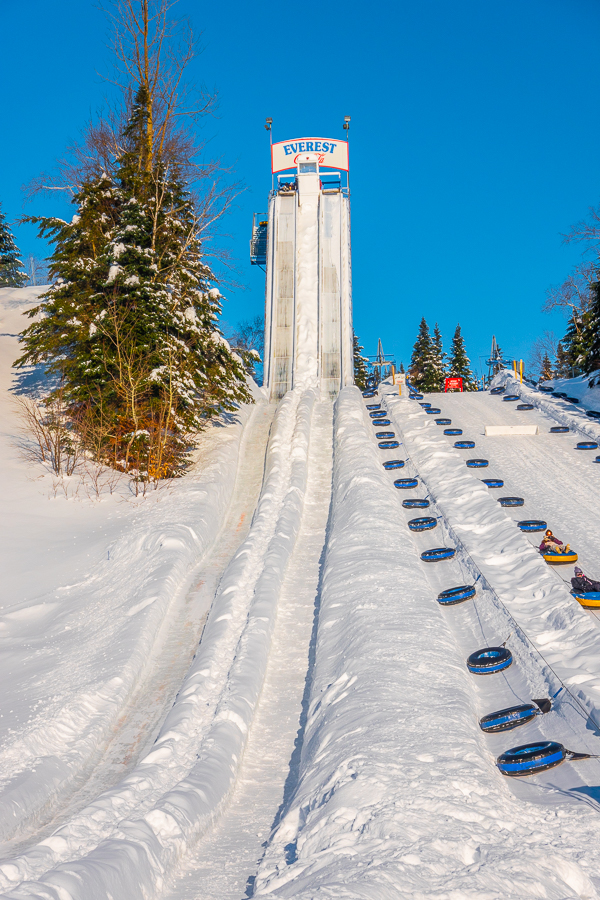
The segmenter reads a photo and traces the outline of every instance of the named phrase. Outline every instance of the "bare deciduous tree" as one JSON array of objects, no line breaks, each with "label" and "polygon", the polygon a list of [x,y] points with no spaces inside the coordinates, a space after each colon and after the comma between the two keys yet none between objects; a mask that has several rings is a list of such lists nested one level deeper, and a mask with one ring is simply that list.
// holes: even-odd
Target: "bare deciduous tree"
[{"label": "bare deciduous tree", "polygon": [[555,334],[551,331],[544,331],[542,335],[535,339],[531,346],[528,360],[529,368],[539,376],[543,369],[544,365],[544,358],[548,357],[551,361],[555,361],[558,344],[558,340]]},{"label": "bare deciduous tree", "polygon": [[544,312],[549,312],[555,309],[562,309],[567,315],[579,318],[587,309],[591,300],[590,285],[597,277],[597,265],[590,262],[584,262],[577,266],[574,270],[562,284],[550,287],[546,293],[546,299],[542,308]]}]

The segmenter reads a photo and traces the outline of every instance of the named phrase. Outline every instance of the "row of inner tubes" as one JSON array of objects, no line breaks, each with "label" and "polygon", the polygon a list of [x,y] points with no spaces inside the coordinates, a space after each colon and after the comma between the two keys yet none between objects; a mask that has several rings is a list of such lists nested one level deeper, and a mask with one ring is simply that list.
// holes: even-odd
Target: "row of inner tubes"
[{"label": "row of inner tubes", "polygon": [[[496,761],[497,768],[506,777],[521,777],[533,775],[554,767],[565,761],[589,758],[589,754],[572,752],[556,741],[540,741],[511,748],[500,755]],[[481,717],[479,725],[486,734],[511,730],[526,724],[538,716],[545,714],[552,709],[552,701],[546,698],[499,710]],[[467,669],[474,675],[492,675],[506,670],[512,665],[513,659],[512,653],[505,645],[498,647],[487,647],[473,653],[467,659]],[[436,597],[441,606],[454,606],[475,597],[476,585],[460,585],[443,591]],[[433,516],[421,516],[408,520],[408,526],[411,531],[418,532],[431,530],[437,527],[438,519]],[[424,551],[421,555],[422,561],[431,562],[453,558],[456,552],[454,548],[442,547]],[[541,520],[523,520],[517,524],[524,532],[545,530],[547,524]],[[402,506],[407,509],[426,508],[431,504],[428,499],[411,498],[403,501]],[[393,485],[398,489],[413,489],[418,486],[418,478],[397,478]],[[500,500],[501,505],[508,507],[523,506],[523,498],[503,496]],[[386,471],[404,467],[404,460],[390,460],[383,463]],[[467,466],[475,468],[488,466],[487,460],[467,460]],[[476,445],[471,441],[457,441],[454,446],[458,449],[471,449]],[[372,418],[381,421],[382,415],[372,415],[381,408],[379,404],[368,406]],[[503,486],[503,481],[499,479],[484,479],[490,487]],[[452,435],[462,434],[462,429],[446,429],[444,433]],[[451,419],[437,419],[436,425],[451,425]],[[422,395],[413,395],[413,399],[422,399]],[[440,410],[435,407],[434,414],[439,414]],[[427,404],[426,413],[432,407]],[[387,432],[384,437],[392,437]]]},{"label": "row of inner tubes", "polygon": [[[584,451],[587,450],[597,450],[599,446],[598,442],[591,440],[577,442],[575,449]],[[562,392],[554,392],[550,389],[539,389],[545,392],[551,392],[552,396],[563,398],[575,403],[580,402],[575,398],[568,397],[566,393]],[[570,428],[566,426],[552,426],[549,430],[550,433],[557,434],[564,434],[570,432]],[[505,393],[505,387],[491,389],[490,394],[496,396]],[[503,397],[503,401],[513,401],[521,399],[518,395],[510,394]],[[517,406],[518,410],[529,410],[534,409],[534,405],[525,403]],[[600,412],[594,411],[588,411],[586,414],[592,418],[600,418]],[[594,460],[595,463],[600,463],[600,454]]]}]

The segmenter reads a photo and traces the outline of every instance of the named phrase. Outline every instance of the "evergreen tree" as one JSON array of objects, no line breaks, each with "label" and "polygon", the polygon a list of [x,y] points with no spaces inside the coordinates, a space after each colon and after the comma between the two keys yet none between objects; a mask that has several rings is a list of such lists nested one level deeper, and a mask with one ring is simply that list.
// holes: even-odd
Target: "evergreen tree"
[{"label": "evergreen tree", "polygon": [[23,265],[19,257],[19,252],[5,217],[0,206],[0,287],[23,287],[27,281],[27,277],[23,269]]},{"label": "evergreen tree", "polygon": [[427,323],[423,316],[419,326],[418,334],[412,351],[411,360],[408,372],[411,384],[418,390],[423,389],[423,385],[427,376],[429,362],[431,354],[431,337]]},{"label": "evergreen tree", "polygon": [[361,355],[363,348],[359,343],[358,337],[354,331],[353,333],[354,374],[354,383],[361,391],[366,389],[366,381],[368,376],[367,363],[367,358]]},{"label": "evergreen tree", "polygon": [[552,364],[547,352],[545,352],[542,360],[542,364],[540,374],[540,380],[545,381],[550,380],[555,377],[552,368]]},{"label": "evergreen tree", "polygon": [[432,386],[425,389],[437,392],[443,391],[446,372],[446,355],[443,350],[442,336],[437,321],[434,328],[432,343],[431,364],[431,382]]},{"label": "evergreen tree", "polygon": [[574,374],[579,374],[583,371],[587,371],[587,361],[593,340],[593,331],[591,327],[591,311],[589,309],[582,313],[573,313],[571,317],[564,337],[561,342],[565,356],[565,361],[568,365],[570,378]]},{"label": "evergreen tree", "polygon": [[50,266],[55,282],[31,315],[46,313],[22,334],[25,350],[16,365],[44,362],[61,376],[61,396],[65,398],[77,425],[85,413],[86,433],[103,428],[102,458],[151,480],[180,473],[193,436],[211,416],[252,399],[246,386],[243,360],[229,348],[219,331],[220,297],[209,268],[202,262],[192,199],[177,174],[148,166],[146,155],[144,90],[140,88],[125,135],[126,148],[114,178],[104,175],[94,183],[85,185],[74,200],[79,210],[70,224],[54,219],[38,219],[41,233],[56,243]]},{"label": "evergreen tree", "polygon": [[600,369],[600,282],[596,281],[590,285],[591,302],[587,312],[587,318],[584,335],[586,347],[585,357],[582,366],[583,370],[587,374]]},{"label": "evergreen tree", "polygon": [[470,367],[470,361],[466,354],[466,352],[460,326],[461,325],[457,324],[451,347],[451,352],[448,367],[448,377],[462,377],[463,391],[473,391],[477,390],[477,382]]},{"label": "evergreen tree", "polygon": [[400,362],[399,373],[404,374],[405,374],[405,370],[403,362],[402,361]]},{"label": "evergreen tree", "polygon": [[564,378],[571,377],[571,367],[567,353],[564,348],[562,341],[559,341],[557,347],[555,369],[555,377]]}]

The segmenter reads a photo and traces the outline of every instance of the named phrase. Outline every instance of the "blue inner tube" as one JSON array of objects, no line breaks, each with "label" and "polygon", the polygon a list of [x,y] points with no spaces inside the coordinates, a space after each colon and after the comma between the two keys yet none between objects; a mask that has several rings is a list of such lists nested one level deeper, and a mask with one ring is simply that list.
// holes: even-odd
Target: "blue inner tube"
[{"label": "blue inner tube", "polygon": [[567,756],[567,752],[562,744],[552,741],[545,741],[522,745],[512,748],[499,756],[496,761],[496,765],[502,774],[511,777],[520,777],[535,774],[546,770],[562,763]]},{"label": "blue inner tube", "polygon": [[598,449],[598,443],[593,441],[585,441],[581,442],[577,442],[576,449],[581,450],[593,450]]},{"label": "blue inner tube", "polygon": [[454,605],[465,601],[475,596],[476,590],[474,585],[461,585],[444,591],[439,594],[437,599],[440,604],[445,606]]},{"label": "blue inner tube", "polygon": [[366,407],[367,410],[377,410],[381,409],[381,405],[382,404],[379,403],[375,404],[367,404]]},{"label": "blue inner tube", "polygon": [[451,423],[451,419],[447,418],[440,418],[435,420],[435,424],[438,425],[450,425]]},{"label": "blue inner tube", "polygon": [[474,468],[480,468],[489,466],[489,461],[485,459],[470,459],[466,461],[467,467]]},{"label": "blue inner tube", "polygon": [[475,652],[468,657],[467,664],[469,671],[475,674],[491,674],[508,668],[512,662],[512,654],[506,647],[489,647]]},{"label": "blue inner tube", "polygon": [[424,517],[420,517],[409,520],[408,525],[409,529],[412,531],[418,532],[430,530],[437,526],[437,520],[435,517],[425,516]]},{"label": "blue inner tube", "polygon": [[493,395],[497,395],[501,394],[505,392],[505,387],[497,387],[495,388],[490,390],[490,394]]},{"label": "blue inner tube", "polygon": [[518,404],[516,408],[518,410],[530,410],[534,409],[534,404],[523,403],[522,404]]},{"label": "blue inner tube", "polygon": [[391,439],[395,438],[395,433],[393,432],[387,431],[383,431],[381,432],[377,432],[375,436],[377,440]]},{"label": "blue inner tube", "polygon": [[378,442],[378,447],[385,450],[390,449],[397,449],[400,445],[399,441],[391,440],[386,441]]},{"label": "blue inner tube", "polygon": [[427,402],[420,402],[420,404],[419,404],[421,407],[426,409],[431,407],[431,403]]},{"label": "blue inner tube", "polygon": [[376,419],[372,421],[372,424],[377,427],[380,427],[386,425],[390,425],[391,423],[390,419],[384,418],[379,418],[381,419]]},{"label": "blue inner tube", "polygon": [[503,397],[503,401],[506,402],[511,402],[520,400],[520,397],[517,395],[514,395],[510,394]]},{"label": "blue inner tube", "polygon": [[377,408],[376,410],[369,412],[369,417],[373,419],[384,417],[388,414],[386,411],[380,408]]},{"label": "blue inner tube", "polygon": [[447,436],[457,436],[462,435],[463,431],[462,429],[458,428],[447,428],[446,430],[445,428],[443,434]]},{"label": "blue inner tube", "polygon": [[529,722],[537,716],[541,714],[541,710],[533,704],[524,704],[496,711],[481,718],[479,722],[480,727],[484,732],[493,733],[511,730]]},{"label": "blue inner tube", "polygon": [[562,433],[567,433],[569,432],[569,428],[565,426],[553,426],[549,429],[549,433],[553,433],[557,434]]},{"label": "blue inner tube", "polygon": [[546,393],[552,393],[553,389],[551,386],[548,386],[544,385],[542,386],[538,386],[538,390],[541,392]]},{"label": "blue inner tube", "polygon": [[418,393],[414,393],[409,395],[409,398],[415,400],[423,400],[423,394]]},{"label": "blue inner tube", "polygon": [[600,419],[600,411],[592,410],[587,410],[586,412],[586,416],[595,419]]},{"label": "blue inner tube", "polygon": [[442,547],[444,548],[434,548],[421,553],[421,558],[423,561],[430,562],[443,560],[453,558],[456,552],[454,548]]},{"label": "blue inner tube", "polygon": [[363,397],[367,399],[376,396],[376,391],[366,391],[368,392],[363,392]]},{"label": "blue inner tube", "polygon": [[567,395],[566,392],[558,391],[553,391],[551,395],[552,397],[563,399],[561,398],[566,398]]},{"label": "blue inner tube", "polygon": [[580,400],[578,398],[572,397],[567,396],[565,399],[573,404],[579,404],[580,402]]},{"label": "blue inner tube", "polygon": [[522,520],[517,523],[520,529],[525,532],[536,532],[546,530],[547,526],[547,522],[540,520]]},{"label": "blue inner tube", "polygon": [[475,447],[475,442],[470,440],[466,440],[462,441],[456,441],[453,446],[457,449],[471,449]]},{"label": "blue inner tube", "polygon": [[435,415],[439,415],[442,411],[438,408],[430,407],[424,411],[428,414]]},{"label": "blue inner tube", "polygon": [[390,460],[383,463],[384,469],[389,470],[399,469],[403,468],[405,464],[405,460],[396,459],[398,460]]},{"label": "blue inner tube", "polygon": [[504,507],[520,507],[524,505],[524,499],[519,497],[501,497],[498,502]]},{"label": "blue inner tube", "polygon": [[399,489],[410,489],[414,488],[418,486],[418,478],[402,478],[394,481],[394,486]]},{"label": "blue inner tube", "polygon": [[407,509],[420,508],[428,508],[431,502],[427,499],[420,499],[414,498],[402,501],[402,506]]},{"label": "blue inner tube", "polygon": [[597,456],[594,461],[596,463],[600,463],[600,456]]},{"label": "blue inner tube", "polygon": [[504,486],[504,481],[500,479],[496,479],[490,478],[492,479],[482,479],[482,483],[491,488],[500,488]]}]

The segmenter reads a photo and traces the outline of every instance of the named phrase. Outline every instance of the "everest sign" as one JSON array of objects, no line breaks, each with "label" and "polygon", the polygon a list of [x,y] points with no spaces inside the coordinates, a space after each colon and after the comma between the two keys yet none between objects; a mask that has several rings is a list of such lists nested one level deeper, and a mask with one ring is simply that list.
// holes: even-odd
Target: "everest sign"
[{"label": "everest sign", "polygon": [[345,171],[349,171],[349,164],[348,143],[344,141],[322,138],[300,138],[272,144],[272,172],[276,173],[288,169],[297,167],[297,157],[301,154],[316,154],[318,157],[319,167],[334,168]]},{"label": "everest sign", "polygon": [[445,392],[457,390],[463,392],[463,381],[461,377],[449,377],[445,379],[445,386],[444,388]]}]

